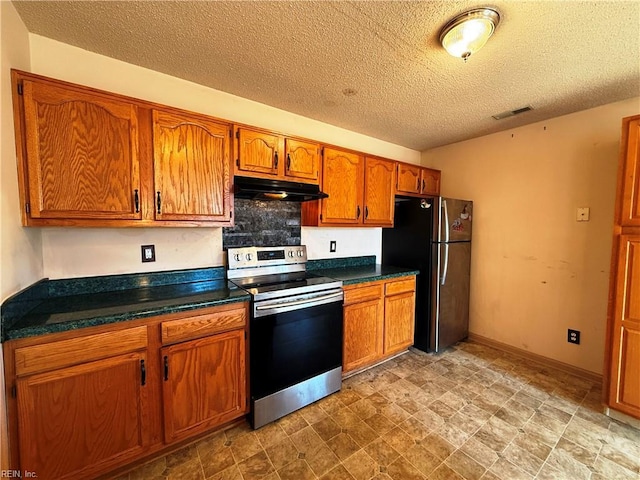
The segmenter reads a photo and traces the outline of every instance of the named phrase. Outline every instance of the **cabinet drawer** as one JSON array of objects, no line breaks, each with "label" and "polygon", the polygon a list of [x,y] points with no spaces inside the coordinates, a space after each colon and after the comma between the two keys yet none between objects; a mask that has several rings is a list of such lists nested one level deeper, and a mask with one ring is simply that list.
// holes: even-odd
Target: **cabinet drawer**
[{"label": "cabinet drawer", "polygon": [[147,326],[141,326],[130,329],[85,336],[49,343],[15,349],[15,363],[16,375],[20,376],[47,371],[96,360],[147,348]]},{"label": "cabinet drawer", "polygon": [[344,289],[344,304],[347,305],[364,301],[378,299],[382,297],[382,286],[381,282],[376,284],[371,284],[366,286],[362,286],[350,288],[348,287]]},{"label": "cabinet drawer", "polygon": [[221,332],[239,328],[243,328],[246,324],[247,312],[244,303],[242,307],[234,307],[230,309],[198,315],[191,315],[185,318],[162,322],[161,327],[163,345],[174,343],[185,340],[197,338]]},{"label": "cabinet drawer", "polygon": [[407,292],[415,291],[416,283],[415,276],[410,278],[406,278],[399,280],[395,281],[391,281],[385,284],[385,296],[392,295]]}]

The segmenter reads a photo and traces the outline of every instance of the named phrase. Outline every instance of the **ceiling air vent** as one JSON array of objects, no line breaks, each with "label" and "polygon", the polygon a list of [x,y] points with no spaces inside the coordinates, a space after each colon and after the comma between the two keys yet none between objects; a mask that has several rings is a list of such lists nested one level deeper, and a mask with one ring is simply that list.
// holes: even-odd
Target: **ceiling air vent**
[{"label": "ceiling air vent", "polygon": [[534,109],[530,106],[526,106],[510,111],[506,111],[492,116],[494,119],[499,120],[520,114]]}]

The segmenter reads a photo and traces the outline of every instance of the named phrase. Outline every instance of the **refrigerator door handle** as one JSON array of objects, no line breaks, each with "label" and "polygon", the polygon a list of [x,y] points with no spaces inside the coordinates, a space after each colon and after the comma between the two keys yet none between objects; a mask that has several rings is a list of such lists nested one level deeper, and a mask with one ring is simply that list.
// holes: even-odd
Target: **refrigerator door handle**
[{"label": "refrigerator door handle", "polygon": [[447,243],[443,246],[445,246],[445,254],[444,265],[442,274],[441,279],[441,285],[445,285],[448,271],[449,250],[449,244]]},{"label": "refrigerator door handle", "polygon": [[446,230],[445,231],[445,242],[449,242],[450,229],[448,212],[447,203],[446,199],[443,199],[442,201],[444,212],[445,222],[445,226]]}]

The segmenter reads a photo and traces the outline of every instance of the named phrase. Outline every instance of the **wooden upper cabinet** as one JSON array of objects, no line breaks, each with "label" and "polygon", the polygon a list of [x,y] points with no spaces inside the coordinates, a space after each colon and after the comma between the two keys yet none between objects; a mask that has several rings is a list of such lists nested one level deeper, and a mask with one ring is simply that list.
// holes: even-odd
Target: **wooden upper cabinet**
[{"label": "wooden upper cabinet", "polygon": [[397,193],[416,194],[421,194],[421,167],[409,164],[398,162],[397,165],[397,187],[396,189]]},{"label": "wooden upper cabinet", "polygon": [[319,184],[320,158],[319,153],[320,147],[318,143],[285,137],[274,133],[239,126],[236,130],[237,146],[237,154],[235,174],[238,175]]},{"label": "wooden upper cabinet", "polygon": [[323,175],[322,190],[330,196],[321,200],[321,224],[354,225],[361,224],[364,213],[363,197],[364,159],[359,154],[326,147],[325,146],[323,158]]},{"label": "wooden upper cabinet", "polygon": [[164,402],[165,440],[168,443],[202,432],[243,415],[246,411],[246,392],[245,349],[244,330],[237,330],[161,348],[164,367],[163,398]]},{"label": "wooden upper cabinet", "polygon": [[397,162],[397,174],[396,193],[402,195],[425,196],[438,196],[440,193],[440,171],[401,162]]},{"label": "wooden upper cabinet", "polygon": [[421,168],[421,194],[428,196],[439,196],[440,192],[440,181],[441,173],[439,170],[435,170],[426,168]]},{"label": "wooden upper cabinet", "polygon": [[286,138],[285,141],[285,152],[286,160],[284,166],[284,173],[289,179],[304,182],[309,181],[315,183],[319,183],[319,168],[320,162],[319,151],[320,149],[319,144]]},{"label": "wooden upper cabinet", "polygon": [[[623,159],[624,163],[622,184],[621,221],[621,226],[640,226],[640,117],[633,117],[627,124],[627,130],[622,133],[627,137],[622,139],[623,144],[623,151],[626,151],[626,157]],[[626,142],[626,150],[624,147]]]},{"label": "wooden upper cabinet", "polygon": [[236,165],[236,174],[247,174],[256,173],[277,176],[282,165],[282,156],[281,138],[279,135],[262,132],[244,128],[237,129],[238,151],[238,157]]},{"label": "wooden upper cabinet", "polygon": [[229,163],[231,132],[231,125],[218,123],[195,115],[154,110],[153,115],[154,199],[153,211],[157,220],[190,220],[224,222],[230,222],[230,170]]},{"label": "wooden upper cabinet", "polygon": [[[140,219],[140,180],[138,150],[138,113],[136,105],[102,94],[81,91],[48,83],[44,81],[25,80],[21,82],[24,122],[22,126],[26,153],[26,178],[20,179],[28,186],[27,207],[29,217],[39,219]],[[20,118],[16,118],[16,125],[20,124]]]},{"label": "wooden upper cabinet", "polygon": [[364,201],[364,212],[363,223],[368,225],[383,226],[393,226],[394,208],[395,162],[387,160],[366,157],[365,162]]}]

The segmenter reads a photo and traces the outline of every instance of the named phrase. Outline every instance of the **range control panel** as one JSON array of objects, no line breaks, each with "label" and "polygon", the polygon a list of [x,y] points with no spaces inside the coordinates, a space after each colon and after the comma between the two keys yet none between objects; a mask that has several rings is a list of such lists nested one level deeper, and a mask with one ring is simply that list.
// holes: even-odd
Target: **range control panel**
[{"label": "range control panel", "polygon": [[306,246],[261,247],[252,247],[228,248],[228,270],[240,268],[270,266],[306,263],[307,257]]}]

